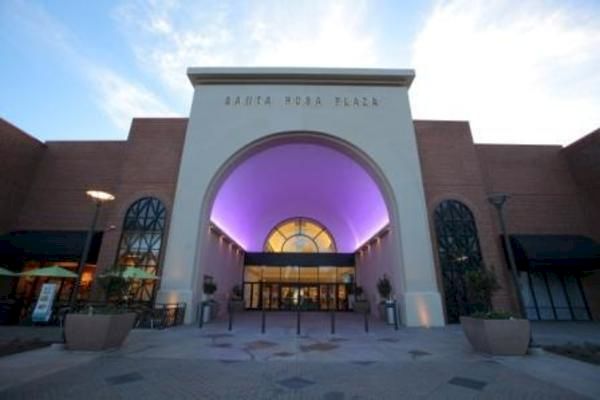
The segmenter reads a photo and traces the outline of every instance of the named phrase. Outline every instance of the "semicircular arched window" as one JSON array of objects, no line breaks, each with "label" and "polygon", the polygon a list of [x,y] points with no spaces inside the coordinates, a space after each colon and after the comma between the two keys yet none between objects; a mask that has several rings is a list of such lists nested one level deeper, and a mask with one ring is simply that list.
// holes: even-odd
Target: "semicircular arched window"
[{"label": "semicircular arched window", "polygon": [[[117,266],[122,267],[135,267],[156,275],[160,276],[160,260],[162,245],[166,222],[166,209],[164,205],[159,199],[151,197],[145,197],[134,202],[128,209],[124,219],[117,257]],[[133,289],[135,301],[149,301],[153,299],[157,281],[145,281]]]},{"label": "semicircular arched window", "polygon": [[264,250],[267,252],[288,252],[311,253],[330,253],[336,251],[336,247],[333,237],[324,226],[313,220],[305,218],[292,218],[284,221],[277,225],[269,234],[265,243]]},{"label": "semicircular arched window", "polygon": [[471,270],[482,268],[482,258],[475,219],[469,208],[460,201],[452,200],[445,200],[434,210],[434,221],[438,247],[438,254],[442,273],[447,317],[450,323],[459,322],[459,316],[468,312],[468,303],[465,282],[465,272]]}]

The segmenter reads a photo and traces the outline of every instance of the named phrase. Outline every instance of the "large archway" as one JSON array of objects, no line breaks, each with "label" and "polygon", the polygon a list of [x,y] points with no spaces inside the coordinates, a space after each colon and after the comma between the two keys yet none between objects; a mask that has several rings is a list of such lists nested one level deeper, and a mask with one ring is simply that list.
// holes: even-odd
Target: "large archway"
[{"label": "large archway", "polygon": [[[363,286],[368,297],[376,301],[375,279],[385,274],[393,277],[396,273],[392,267],[399,260],[394,248],[387,240],[374,250],[386,261],[374,263],[367,258],[359,258],[356,268],[354,254],[372,238],[390,225],[389,204],[394,204],[384,178],[370,159],[349,144],[327,134],[311,132],[288,133],[269,136],[236,152],[213,179],[210,192],[209,222],[213,228],[206,242],[206,247],[198,262],[204,266],[202,280],[208,277],[227,287],[243,283],[248,308],[257,308],[263,297],[259,292],[264,290],[276,298],[291,293],[310,292],[314,309],[329,310],[323,293],[335,293],[334,307],[339,310],[352,309],[347,296],[354,284]],[[307,229],[318,226],[327,227],[327,233],[335,244],[333,252],[342,255],[341,262],[331,258],[321,264],[299,265],[303,261],[288,259],[282,264],[257,266],[231,254],[234,248],[225,246],[217,236],[222,235],[237,245],[245,252],[256,253],[265,251],[265,242],[281,222],[292,219],[314,222],[305,224]],[[278,309],[286,306],[274,299],[268,307]],[[295,280],[280,271],[294,270]]]}]

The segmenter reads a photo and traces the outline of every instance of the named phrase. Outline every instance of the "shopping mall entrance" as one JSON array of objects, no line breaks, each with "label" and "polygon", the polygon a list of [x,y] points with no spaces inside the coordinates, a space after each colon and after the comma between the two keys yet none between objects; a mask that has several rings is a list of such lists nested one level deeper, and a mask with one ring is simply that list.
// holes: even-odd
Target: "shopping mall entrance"
[{"label": "shopping mall entrance", "polygon": [[335,239],[324,225],[312,219],[298,217],[283,221],[271,230],[264,243],[264,252],[246,253],[243,282],[243,291],[246,310],[265,310],[342,311],[350,310],[349,296],[356,284],[355,279],[354,253],[338,253]]}]

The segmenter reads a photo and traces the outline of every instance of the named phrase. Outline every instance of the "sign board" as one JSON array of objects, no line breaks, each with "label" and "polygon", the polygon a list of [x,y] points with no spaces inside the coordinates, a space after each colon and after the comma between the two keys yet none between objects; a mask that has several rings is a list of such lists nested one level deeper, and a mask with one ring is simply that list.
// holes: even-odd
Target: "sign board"
[{"label": "sign board", "polygon": [[32,322],[48,322],[51,316],[52,312],[52,308],[57,289],[57,284],[47,283],[43,285],[41,291],[32,315]]}]

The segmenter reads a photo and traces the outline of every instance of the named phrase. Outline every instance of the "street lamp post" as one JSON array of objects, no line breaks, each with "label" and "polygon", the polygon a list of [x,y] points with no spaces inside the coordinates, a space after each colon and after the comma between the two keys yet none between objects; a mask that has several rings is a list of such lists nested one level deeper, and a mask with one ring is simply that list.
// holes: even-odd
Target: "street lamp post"
[{"label": "street lamp post", "polygon": [[504,206],[509,197],[509,194],[499,193],[489,195],[488,200],[495,208],[497,212],[504,244],[508,258],[509,266],[514,286],[516,290],[519,308],[520,317],[526,319],[527,317],[521,288],[521,284],[518,278],[514,254],[508,237],[505,220],[504,211]]},{"label": "street lamp post", "polygon": [[78,266],[77,275],[71,294],[69,304],[69,309],[73,310],[76,302],[81,283],[81,279],[84,267],[88,257],[95,228],[102,203],[114,200],[115,196],[107,192],[95,190],[89,190],[85,193],[95,202],[95,209],[94,214],[90,228],[87,234],[82,253]]}]

